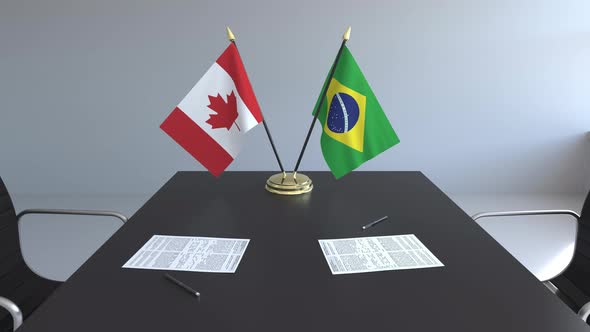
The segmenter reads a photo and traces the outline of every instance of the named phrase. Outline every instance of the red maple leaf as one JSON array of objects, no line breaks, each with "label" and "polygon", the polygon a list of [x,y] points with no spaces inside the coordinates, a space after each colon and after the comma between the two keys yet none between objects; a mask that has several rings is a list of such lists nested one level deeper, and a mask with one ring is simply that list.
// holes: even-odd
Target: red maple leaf
[{"label": "red maple leaf", "polygon": [[226,128],[228,131],[235,124],[239,131],[240,130],[239,126],[235,122],[238,116],[236,97],[233,90],[230,95],[227,95],[227,103],[218,93],[216,97],[209,95],[208,97],[210,102],[211,103],[207,106],[217,114],[211,114],[206,122],[210,124],[213,129],[222,128]]}]

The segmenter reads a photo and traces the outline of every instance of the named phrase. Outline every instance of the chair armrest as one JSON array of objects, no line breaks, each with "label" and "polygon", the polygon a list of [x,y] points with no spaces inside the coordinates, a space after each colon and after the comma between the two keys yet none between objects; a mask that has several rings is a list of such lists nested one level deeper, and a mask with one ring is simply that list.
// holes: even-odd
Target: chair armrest
[{"label": "chair armrest", "polygon": [[19,307],[13,302],[4,297],[0,297],[0,307],[4,308],[5,309],[11,314],[13,321],[13,330],[15,331],[19,328],[23,321],[23,316],[21,311]]},{"label": "chair armrest", "polygon": [[89,210],[80,210],[58,209],[27,209],[20,212],[17,216],[17,220],[19,220],[24,216],[30,214],[43,214],[66,215],[77,215],[98,216],[113,217],[117,218],[123,222],[123,223],[127,222],[128,218],[122,214],[117,212],[111,211]]},{"label": "chair armrest", "polygon": [[474,214],[472,217],[473,220],[477,220],[481,218],[493,217],[516,216],[539,215],[568,215],[572,216],[578,220],[581,216],[579,214],[571,210],[524,210],[520,211],[509,211],[489,212],[485,212]]},{"label": "chair armrest", "polygon": [[580,309],[578,313],[579,316],[586,322],[590,314],[590,301],[580,308]]}]

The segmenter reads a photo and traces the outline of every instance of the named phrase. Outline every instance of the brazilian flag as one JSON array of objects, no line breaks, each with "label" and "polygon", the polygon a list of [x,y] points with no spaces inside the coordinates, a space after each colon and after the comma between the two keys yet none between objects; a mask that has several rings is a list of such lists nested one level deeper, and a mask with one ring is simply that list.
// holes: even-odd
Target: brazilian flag
[{"label": "brazilian flag", "polygon": [[319,111],[318,118],[322,126],[321,146],[324,157],[329,167],[336,178],[340,178],[399,142],[399,138],[393,129],[354,58],[346,46],[343,46],[342,53],[336,67],[332,78],[328,77],[322,90],[329,84],[324,97],[320,95],[314,109],[318,110],[321,98],[325,98],[322,107]]}]

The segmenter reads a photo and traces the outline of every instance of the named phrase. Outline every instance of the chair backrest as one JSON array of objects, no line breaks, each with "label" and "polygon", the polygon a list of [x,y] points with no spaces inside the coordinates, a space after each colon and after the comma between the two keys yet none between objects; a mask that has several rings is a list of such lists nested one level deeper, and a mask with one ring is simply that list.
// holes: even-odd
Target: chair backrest
[{"label": "chair backrest", "polygon": [[586,221],[590,222],[590,191],[586,197],[586,198],[581,211],[581,218],[586,220]]},{"label": "chair backrest", "polygon": [[559,277],[552,281],[558,288],[561,294],[574,309],[577,310],[586,303],[590,301],[590,191],[585,200],[580,217],[576,248],[573,260],[567,270]]},{"label": "chair backrest", "polygon": [[[8,192],[1,178],[0,179],[0,296],[7,298],[16,304],[21,310],[25,318],[33,312],[53,291],[60,283],[44,279],[38,276],[28,268],[25,262],[20,248],[17,219],[14,207]],[[0,331],[12,331],[12,319],[9,313],[0,307]]]}]

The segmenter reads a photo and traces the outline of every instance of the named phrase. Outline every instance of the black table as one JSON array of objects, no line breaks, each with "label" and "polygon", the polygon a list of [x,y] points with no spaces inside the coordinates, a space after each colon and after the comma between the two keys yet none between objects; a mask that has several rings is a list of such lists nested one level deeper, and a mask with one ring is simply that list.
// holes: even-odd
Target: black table
[{"label": "black table", "polygon": [[[101,331],[339,331],[588,331],[586,325],[567,307],[420,172],[355,172],[337,181],[327,172],[308,172],[316,186],[312,193],[295,197],[276,196],[265,191],[263,185],[270,173],[262,172],[225,173],[218,179],[206,173],[180,171],[165,185],[43,305],[23,325],[22,332],[39,331],[82,332]],[[219,274],[176,272],[176,276],[199,290],[203,296],[200,301],[176,288],[163,278],[163,271],[122,269],[122,265],[154,234],[249,238],[251,241],[236,274]],[[381,272],[333,276],[316,240],[326,238],[406,234],[414,233],[446,266],[441,268]],[[365,231],[360,230],[361,225],[387,214],[390,220]]]}]

